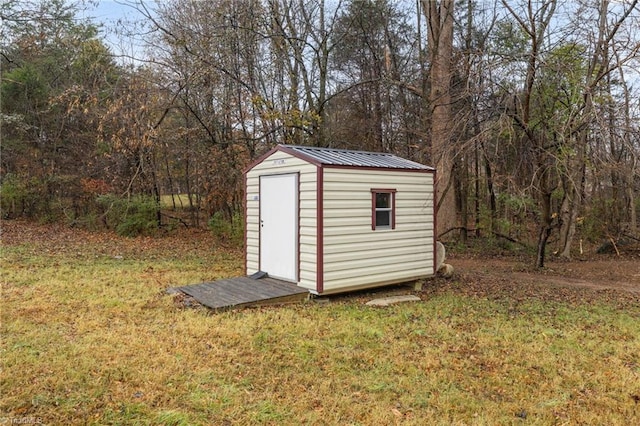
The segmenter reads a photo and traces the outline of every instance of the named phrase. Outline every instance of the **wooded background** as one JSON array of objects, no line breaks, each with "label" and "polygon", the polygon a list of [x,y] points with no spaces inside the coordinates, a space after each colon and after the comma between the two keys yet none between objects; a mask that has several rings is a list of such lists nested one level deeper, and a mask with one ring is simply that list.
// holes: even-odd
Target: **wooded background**
[{"label": "wooded background", "polygon": [[[165,0],[157,2],[122,1],[142,19],[118,22],[113,28],[100,28],[83,13],[92,2],[53,0],[3,0],[0,7],[2,55],[1,120],[2,129],[1,190],[3,218],[27,217],[91,228],[107,227],[131,234],[169,226],[221,226],[225,223],[242,223],[243,167],[278,143],[390,152],[438,168],[438,232],[441,238],[499,237],[537,247],[536,265],[542,266],[549,247],[559,256],[570,257],[578,242],[637,237],[640,178],[638,168],[640,149],[640,10],[637,0],[457,0],[419,1],[351,0]],[[105,33],[122,41],[119,49],[107,46]]]}]

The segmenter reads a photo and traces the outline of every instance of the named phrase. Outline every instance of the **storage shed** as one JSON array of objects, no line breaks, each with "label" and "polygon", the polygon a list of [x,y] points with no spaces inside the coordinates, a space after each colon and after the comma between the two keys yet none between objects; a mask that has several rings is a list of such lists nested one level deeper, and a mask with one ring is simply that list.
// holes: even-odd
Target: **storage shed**
[{"label": "storage shed", "polygon": [[245,169],[246,189],[246,275],[265,272],[271,277],[295,283],[317,295],[342,292],[410,281],[435,275],[435,205],[434,201],[435,169],[391,154],[337,149],[286,145],[278,145]]}]

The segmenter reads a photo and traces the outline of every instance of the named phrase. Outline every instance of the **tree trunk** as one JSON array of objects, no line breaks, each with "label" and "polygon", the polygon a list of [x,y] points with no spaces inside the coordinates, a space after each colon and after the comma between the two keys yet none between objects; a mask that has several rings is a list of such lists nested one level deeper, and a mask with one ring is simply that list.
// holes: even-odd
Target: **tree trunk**
[{"label": "tree trunk", "polygon": [[635,235],[638,231],[637,222],[637,214],[633,187],[630,182],[627,188],[629,200],[630,208],[630,232]]},{"label": "tree trunk", "polygon": [[576,195],[574,190],[568,190],[565,194],[560,210],[561,220],[558,256],[568,259],[571,258],[570,250],[572,241],[575,234],[575,223],[577,218]]},{"label": "tree trunk", "polygon": [[538,268],[543,268],[544,266],[547,242],[553,228],[553,221],[551,202],[552,191],[548,190],[549,184],[548,180],[549,178],[547,169],[543,168],[541,174],[540,180],[541,186],[539,190],[540,202],[541,207],[542,221],[538,238],[537,251],[535,266]]},{"label": "tree trunk", "polygon": [[459,225],[460,231],[459,236],[461,243],[466,243],[468,238],[468,201],[469,185],[468,186],[469,179],[466,157],[461,161],[462,167],[454,167],[455,179],[456,184],[455,189],[456,209],[460,215],[460,221]]},{"label": "tree trunk", "polygon": [[483,142],[481,142],[481,146],[483,155],[485,175],[488,194],[489,196],[490,220],[489,229],[489,233],[492,234],[495,229],[495,225],[497,214],[497,204],[493,181],[493,176],[492,171],[491,164],[489,159]]},{"label": "tree trunk", "polygon": [[543,225],[540,229],[538,240],[536,261],[535,267],[539,268],[543,268],[544,267],[546,247],[548,239],[551,233],[552,227]]},{"label": "tree trunk", "polygon": [[431,112],[431,161],[435,163],[437,171],[436,193],[437,207],[437,234],[440,235],[456,226],[456,210],[454,192],[450,190],[452,186],[453,155],[450,138],[452,123],[450,86],[452,75],[454,12],[454,0],[421,0],[428,27],[428,34],[427,38],[431,68],[430,73],[430,91],[429,100]]},{"label": "tree trunk", "polygon": [[474,145],[474,170],[475,174],[474,181],[474,203],[475,225],[475,237],[481,237],[480,228],[480,181],[479,158],[479,148],[476,142]]}]

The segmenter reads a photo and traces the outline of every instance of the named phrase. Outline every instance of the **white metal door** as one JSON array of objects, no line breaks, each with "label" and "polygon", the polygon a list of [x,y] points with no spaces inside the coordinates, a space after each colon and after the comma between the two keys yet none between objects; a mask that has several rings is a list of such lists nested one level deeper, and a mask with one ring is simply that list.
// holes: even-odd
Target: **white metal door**
[{"label": "white metal door", "polygon": [[260,176],[260,269],[272,277],[290,281],[297,282],[298,209],[298,174],[283,174],[283,175]]}]

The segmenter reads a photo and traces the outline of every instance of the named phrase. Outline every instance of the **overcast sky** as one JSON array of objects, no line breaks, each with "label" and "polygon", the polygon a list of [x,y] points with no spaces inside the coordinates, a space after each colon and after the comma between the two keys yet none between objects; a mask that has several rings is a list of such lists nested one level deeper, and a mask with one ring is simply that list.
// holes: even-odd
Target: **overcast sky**
[{"label": "overcast sky", "polygon": [[121,57],[120,62],[125,63],[130,61],[126,57],[134,56],[141,58],[143,55],[136,46],[135,40],[131,38],[117,33],[124,31],[129,24],[128,23],[141,18],[141,16],[135,8],[128,5],[126,0],[96,0],[97,5],[87,4],[87,8],[82,15],[85,17],[90,17],[96,24],[101,25],[100,32],[106,45],[109,47],[114,55]]}]

